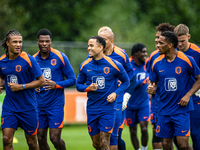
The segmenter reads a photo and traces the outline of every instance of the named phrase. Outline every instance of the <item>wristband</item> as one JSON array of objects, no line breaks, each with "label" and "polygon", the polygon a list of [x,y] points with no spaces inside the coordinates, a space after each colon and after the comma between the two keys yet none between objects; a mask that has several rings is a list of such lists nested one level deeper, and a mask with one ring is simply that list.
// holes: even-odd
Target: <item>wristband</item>
[{"label": "wristband", "polygon": [[26,88],[25,84],[22,84],[23,88],[23,90],[26,89]]}]

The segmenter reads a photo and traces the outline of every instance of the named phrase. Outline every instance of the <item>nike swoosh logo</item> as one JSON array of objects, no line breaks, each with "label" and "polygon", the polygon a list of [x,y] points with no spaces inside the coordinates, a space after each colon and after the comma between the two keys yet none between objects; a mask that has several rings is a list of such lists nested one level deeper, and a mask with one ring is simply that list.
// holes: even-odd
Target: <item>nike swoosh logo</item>
[{"label": "nike swoosh logo", "polygon": [[143,117],[143,119],[147,119],[149,117]]},{"label": "nike swoosh logo", "polygon": [[86,70],[89,71],[93,71],[91,70]]},{"label": "nike swoosh logo", "polygon": [[182,133],[186,132],[188,130],[183,131],[182,129]]},{"label": "nike swoosh logo", "polygon": [[110,129],[112,127],[105,127],[105,129]]},{"label": "nike swoosh logo", "polygon": [[159,70],[159,72],[163,72],[165,70]]},{"label": "nike swoosh logo", "polygon": [[55,125],[61,124],[59,123],[55,123]]},{"label": "nike swoosh logo", "polygon": [[3,68],[1,69],[3,70],[7,68],[5,67]]},{"label": "nike swoosh logo", "polygon": [[28,129],[28,132],[32,132],[34,131],[29,131]]}]

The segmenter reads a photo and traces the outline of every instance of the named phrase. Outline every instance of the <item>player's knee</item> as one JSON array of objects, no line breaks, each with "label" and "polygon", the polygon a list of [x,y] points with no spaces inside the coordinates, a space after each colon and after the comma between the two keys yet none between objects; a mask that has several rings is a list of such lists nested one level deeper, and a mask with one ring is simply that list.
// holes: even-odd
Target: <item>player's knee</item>
[{"label": "player's knee", "polygon": [[93,142],[93,146],[95,149],[99,149],[100,147],[100,142]]},{"label": "player's knee", "polygon": [[7,136],[3,136],[3,143],[6,147],[7,146],[11,144],[12,144],[12,138],[8,138]]},{"label": "player's knee", "polygon": [[147,135],[148,134],[147,131],[148,133],[147,129],[148,128],[142,128],[141,131],[142,135]]},{"label": "player's knee", "polygon": [[172,143],[166,141],[162,141],[163,150],[164,149],[172,149]]},{"label": "player's knee", "polygon": [[51,142],[55,145],[58,145],[60,142],[60,138],[56,137],[58,136],[53,136],[51,137],[50,138]]},{"label": "player's knee", "polygon": [[160,143],[161,142],[161,138],[157,137],[158,136],[153,135],[152,143]]},{"label": "player's knee", "polygon": [[27,141],[27,143],[29,147],[29,149],[36,149],[38,145],[36,144],[38,143],[32,140],[28,140],[30,141]]}]

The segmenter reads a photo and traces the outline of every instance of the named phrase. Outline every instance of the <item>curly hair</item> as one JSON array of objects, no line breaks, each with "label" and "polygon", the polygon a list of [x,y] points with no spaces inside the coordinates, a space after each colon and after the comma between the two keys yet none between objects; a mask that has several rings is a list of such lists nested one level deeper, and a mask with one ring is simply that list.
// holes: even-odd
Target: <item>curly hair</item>
[{"label": "curly hair", "polygon": [[156,25],[156,30],[162,32],[166,31],[170,31],[174,32],[174,30],[175,26],[171,25],[168,23],[163,23],[159,24],[157,27]]}]

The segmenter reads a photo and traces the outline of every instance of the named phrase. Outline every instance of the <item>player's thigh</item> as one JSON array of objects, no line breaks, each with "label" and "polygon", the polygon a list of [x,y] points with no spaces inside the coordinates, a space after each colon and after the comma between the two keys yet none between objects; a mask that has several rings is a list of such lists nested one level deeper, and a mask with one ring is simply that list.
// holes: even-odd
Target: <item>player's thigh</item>
[{"label": "player's thigh", "polygon": [[2,110],[1,123],[1,127],[2,129],[7,128],[12,128],[16,130],[18,126],[18,119],[16,115],[15,116],[15,112],[8,110]]},{"label": "player's thigh", "polygon": [[170,139],[168,138],[173,138],[174,131],[173,122],[172,124],[170,116],[160,115],[158,115],[158,118],[156,126],[156,135],[161,138],[165,138]]},{"label": "player's thigh", "polygon": [[186,137],[190,136],[190,113],[179,113],[181,114],[172,115],[171,118],[172,118],[171,121],[173,122],[174,128],[174,136],[188,136]]},{"label": "player's thigh", "polygon": [[139,110],[130,109],[126,109],[126,118],[127,124],[129,127],[133,127],[136,126],[139,122],[137,115],[137,111]]},{"label": "player's thigh", "polygon": [[64,118],[64,108],[62,107],[58,107],[60,108],[54,108],[46,110],[48,118],[48,124],[49,128],[63,128]]},{"label": "player's thigh", "polygon": [[19,120],[20,125],[24,130],[27,135],[35,135],[37,134],[37,130],[39,125],[38,116],[38,112],[35,108],[34,110],[24,111],[26,112],[21,112],[17,113],[17,116]]}]

